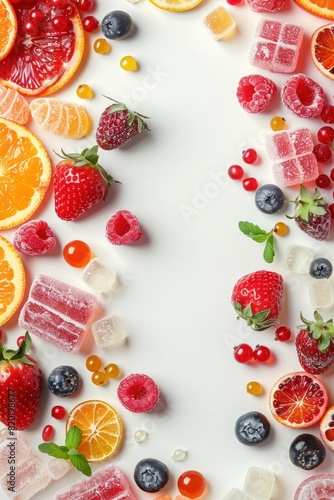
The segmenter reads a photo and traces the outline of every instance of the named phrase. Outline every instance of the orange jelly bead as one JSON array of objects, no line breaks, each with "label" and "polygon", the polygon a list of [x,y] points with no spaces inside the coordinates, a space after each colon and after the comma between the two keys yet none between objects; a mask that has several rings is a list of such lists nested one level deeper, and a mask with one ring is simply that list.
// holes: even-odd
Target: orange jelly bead
[{"label": "orange jelly bead", "polygon": [[63,257],[66,262],[72,267],[81,268],[86,266],[91,259],[92,253],[90,247],[84,242],[80,240],[73,240],[66,244],[63,250]]},{"label": "orange jelly bead", "polygon": [[108,42],[103,38],[98,38],[100,39],[95,40],[94,45],[94,51],[99,54],[106,54],[110,52],[111,48]]},{"label": "orange jelly bead", "polygon": [[259,382],[255,381],[252,381],[247,384],[246,389],[247,393],[251,394],[252,395],[261,395],[263,392],[263,388],[261,384]]},{"label": "orange jelly bead", "polygon": [[94,97],[94,94],[92,89],[86,84],[82,84],[78,86],[76,93],[79,98],[86,99],[90,99]]},{"label": "orange jelly bead", "polygon": [[125,56],[120,60],[120,64],[121,68],[127,71],[135,71],[138,69],[138,65],[136,59],[131,56]]},{"label": "orange jelly bead", "polygon": [[206,482],[204,476],[199,472],[194,470],[190,470],[185,472],[179,477],[177,485],[180,493],[188,498],[195,499],[200,497],[204,492],[206,488]]},{"label": "orange jelly bead", "polygon": [[279,236],[283,236],[287,234],[288,230],[288,226],[283,222],[279,222],[275,224],[274,229],[275,234],[276,234]]},{"label": "orange jelly bead", "polygon": [[121,371],[118,365],[113,363],[109,363],[105,368],[105,372],[108,378],[116,378],[120,376]]},{"label": "orange jelly bead", "polygon": [[106,384],[108,380],[107,376],[104,372],[98,371],[96,372],[94,372],[91,378],[93,383],[96,385],[104,385]]},{"label": "orange jelly bead", "polygon": [[89,371],[94,372],[98,371],[101,369],[102,365],[102,361],[99,356],[95,355],[90,355],[86,360],[86,367]]}]

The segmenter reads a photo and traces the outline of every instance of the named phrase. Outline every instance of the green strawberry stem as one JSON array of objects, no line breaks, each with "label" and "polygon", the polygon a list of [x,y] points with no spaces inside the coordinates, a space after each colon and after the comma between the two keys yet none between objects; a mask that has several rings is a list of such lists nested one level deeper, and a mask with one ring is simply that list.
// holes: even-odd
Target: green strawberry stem
[{"label": "green strawberry stem", "polygon": [[314,311],[314,317],[315,321],[310,321],[303,317],[302,313],[300,313],[300,317],[304,324],[297,327],[300,329],[305,329],[309,334],[311,338],[318,341],[318,348],[321,352],[327,349],[334,338],[334,329],[333,320],[331,319],[325,322],[324,322],[323,318],[318,311]]},{"label": "green strawberry stem", "polygon": [[319,190],[316,188],[312,196],[310,192],[305,186],[301,185],[300,189],[300,193],[295,200],[286,200],[290,203],[295,203],[295,212],[293,216],[286,215],[287,218],[292,219],[299,218],[306,223],[309,222],[309,215],[312,214],[318,216],[326,214],[325,202]]},{"label": "green strawberry stem", "polygon": [[101,95],[104,97],[114,102],[115,104],[109,109],[108,113],[111,114],[118,111],[127,111],[129,114],[127,122],[127,125],[131,126],[135,119],[136,117],[137,119],[138,129],[138,133],[145,129],[149,131],[150,131],[145,121],[145,119],[149,119],[151,118],[134,111],[130,110],[124,103],[120,102],[109,97],[104,95]]},{"label": "green strawberry stem", "polygon": [[8,363],[15,361],[19,361],[25,364],[31,365],[35,365],[37,363],[25,355],[29,352],[32,343],[31,338],[28,332],[25,333],[25,338],[20,344],[20,345],[16,351],[11,349],[7,349],[0,341],[0,361],[4,361]]},{"label": "green strawberry stem", "polygon": [[270,309],[266,310],[253,314],[251,304],[248,304],[246,307],[242,308],[242,305],[238,302],[234,302],[234,307],[238,315],[237,319],[243,318],[242,319],[246,320],[248,326],[250,326],[253,330],[258,331],[263,331],[276,324],[277,320],[273,318],[268,318],[269,312],[270,314]]}]

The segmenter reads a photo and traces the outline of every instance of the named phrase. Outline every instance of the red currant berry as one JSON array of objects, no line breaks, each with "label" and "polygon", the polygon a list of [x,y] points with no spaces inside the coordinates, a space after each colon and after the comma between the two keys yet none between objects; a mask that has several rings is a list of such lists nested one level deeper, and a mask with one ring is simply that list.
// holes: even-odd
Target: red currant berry
[{"label": "red currant berry", "polygon": [[37,8],[30,11],[29,16],[30,21],[34,23],[39,26],[42,25],[45,19],[45,17],[43,11]]},{"label": "red currant berry", "polygon": [[331,159],[332,155],[332,151],[330,146],[327,144],[319,143],[314,146],[313,152],[316,157],[317,161],[322,163],[326,162]]},{"label": "red currant berry", "polygon": [[271,353],[269,348],[265,346],[261,345],[258,345],[254,351],[253,353],[253,357],[256,361],[263,362],[267,362],[270,357]]},{"label": "red currant berry", "polygon": [[36,22],[32,21],[27,21],[24,25],[24,30],[26,33],[26,34],[34,36],[35,35],[38,33],[38,26]]},{"label": "red currant berry", "polygon": [[[74,16],[76,12],[74,6],[72,4],[68,4],[62,11],[62,13],[66,18],[70,18]],[[69,31],[71,28],[71,26],[69,26]]]},{"label": "red currant berry", "polygon": [[16,342],[18,347],[21,345],[22,341],[23,341],[25,340],[25,336],[21,336],[19,337],[18,337]]},{"label": "red currant berry", "polygon": [[50,3],[53,7],[60,9],[64,9],[68,4],[69,3],[68,0],[50,0],[49,4]]},{"label": "red currant berry", "polygon": [[242,0],[226,0],[229,5],[238,5],[240,4]]},{"label": "red currant berry", "polygon": [[334,129],[330,126],[324,126],[319,129],[317,135],[319,142],[323,143],[330,144],[333,142],[334,136]]},{"label": "red currant berry", "polygon": [[275,340],[282,342],[285,342],[289,340],[291,336],[291,330],[288,328],[284,326],[280,326],[282,327],[278,327],[275,331]]},{"label": "red currant berry", "polygon": [[95,32],[99,27],[99,23],[97,19],[93,16],[86,16],[82,21],[83,29],[87,32],[92,33],[90,32]]},{"label": "red currant berry", "polygon": [[256,179],[251,177],[249,178],[245,178],[242,182],[243,188],[247,191],[255,191],[258,187],[258,183]]},{"label": "red currant berry", "polygon": [[244,172],[243,168],[239,165],[231,165],[228,169],[228,174],[231,179],[235,180],[239,180],[243,177],[244,173]]},{"label": "red currant berry", "polygon": [[328,207],[329,210],[331,215],[331,218],[334,219],[334,202],[332,205],[331,203]]},{"label": "red currant berry", "polygon": [[53,435],[54,431],[54,427],[50,425],[46,425],[43,430],[42,433],[42,437],[43,441],[50,441]]},{"label": "red currant berry", "polygon": [[10,0],[10,3],[13,4],[17,4],[21,2],[21,0]]},{"label": "red currant berry", "polygon": [[250,361],[252,359],[253,355],[253,350],[251,346],[245,343],[240,344],[234,348],[234,357],[237,362],[242,363],[246,363]]},{"label": "red currant berry", "polygon": [[56,419],[59,420],[63,419],[66,415],[66,411],[64,407],[59,405],[55,406],[54,406],[51,411],[51,416]]},{"label": "red currant berry", "polygon": [[92,10],[93,6],[93,1],[91,0],[76,0],[76,4],[77,8],[81,10],[86,12]]},{"label": "red currant berry", "polygon": [[254,164],[256,161],[258,157],[256,150],[252,148],[248,148],[242,152],[242,158],[245,163],[250,164]]},{"label": "red currant berry", "polygon": [[330,105],[324,105],[320,115],[321,119],[326,123],[334,123],[334,106]]},{"label": "red currant berry", "polygon": [[59,32],[66,30],[68,27],[68,20],[65,16],[61,15],[56,15],[58,16],[54,16],[51,21],[54,29]]},{"label": "red currant berry", "polygon": [[315,181],[316,185],[320,188],[327,188],[330,186],[331,182],[331,181],[330,177],[326,174],[320,174],[316,179]]}]

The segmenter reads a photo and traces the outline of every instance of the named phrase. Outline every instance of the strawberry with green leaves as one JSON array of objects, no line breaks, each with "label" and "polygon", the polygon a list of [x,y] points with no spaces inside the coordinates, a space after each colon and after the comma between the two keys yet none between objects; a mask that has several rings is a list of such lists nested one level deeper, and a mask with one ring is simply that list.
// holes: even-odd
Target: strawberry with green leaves
[{"label": "strawberry with green leaves", "polygon": [[248,274],[240,278],[233,287],[231,298],[232,303],[237,313],[239,318],[246,320],[247,324],[254,330],[259,331],[264,330],[276,324],[281,310],[283,291],[283,279],[281,275],[272,271],[260,270]]},{"label": "strawberry with green leaves", "polygon": [[59,162],[56,167],[53,179],[54,185],[54,203],[56,213],[60,219],[67,221],[74,220],[84,213],[101,200],[104,200],[108,192],[110,186],[114,181],[98,163],[98,147],[96,145],[89,149],[87,148],[80,153],[65,154],[62,150],[62,155],[63,161]]},{"label": "strawberry with green leaves", "polygon": [[39,403],[42,384],[42,373],[36,361],[27,355],[31,346],[31,339],[27,331],[25,338],[20,344],[19,348],[15,351],[7,348],[0,342],[0,421],[5,425],[11,427],[16,430],[23,430],[29,427],[34,421]]},{"label": "strawberry with green leaves", "polygon": [[149,130],[145,120],[147,117],[129,109],[125,104],[111,99],[114,103],[103,111],[100,117],[96,132],[96,142],[103,150],[112,150],[122,146],[128,142],[133,137],[145,130]]},{"label": "strawberry with green leaves", "polygon": [[301,314],[301,320],[303,321],[303,325],[299,326],[300,330],[296,336],[295,343],[298,359],[303,369],[309,373],[318,375],[323,373],[330,368],[334,361],[334,329],[333,320],[331,319],[325,322],[319,312],[315,311],[314,314],[314,321],[307,320]]}]

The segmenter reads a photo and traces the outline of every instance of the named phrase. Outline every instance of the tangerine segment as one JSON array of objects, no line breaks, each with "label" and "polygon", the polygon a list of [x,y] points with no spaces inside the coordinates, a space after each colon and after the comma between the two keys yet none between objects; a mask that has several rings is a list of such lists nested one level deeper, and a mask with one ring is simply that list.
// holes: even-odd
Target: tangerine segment
[{"label": "tangerine segment", "polygon": [[328,395],[327,390],[323,383],[315,376],[304,372],[294,372],[283,377],[276,382],[273,387],[270,396],[270,408],[273,415],[279,422],[289,427],[298,428],[304,428],[313,425],[321,419],[326,410],[328,402]]},{"label": "tangerine segment", "polygon": [[0,326],[7,322],[15,312],[19,306],[23,298],[26,280],[25,277],[25,271],[20,256],[10,242],[0,235]]},{"label": "tangerine segment", "polygon": [[296,4],[313,14],[325,18],[330,19],[334,19],[334,0],[294,0]]},{"label": "tangerine segment", "polygon": [[0,117],[0,229],[7,229],[18,225],[26,221],[36,210],[43,199],[51,178],[51,163],[45,148],[36,136],[23,126]]},{"label": "tangerine segment", "polygon": [[150,2],[160,9],[175,12],[180,12],[192,9],[202,2],[202,0],[150,0]]},{"label": "tangerine segment", "polygon": [[317,29],[313,34],[311,38],[311,53],[313,62],[319,71],[324,75],[331,79],[334,79],[334,24],[328,24]]},{"label": "tangerine segment", "polygon": [[123,425],[119,415],[110,405],[103,401],[97,400],[90,400],[78,404],[69,414],[66,426],[66,431],[74,425],[80,428],[82,432],[82,440],[78,450],[90,461],[95,462],[104,460],[117,452],[121,444],[123,437]]},{"label": "tangerine segment", "polygon": [[11,4],[6,0],[0,0],[0,60],[7,56],[11,50],[14,44],[16,38],[17,32],[17,22],[15,12]]},{"label": "tangerine segment", "polygon": [[[43,22],[39,27],[36,35],[31,35],[22,31],[16,38],[14,45],[7,57],[0,62],[0,80],[5,86],[16,89],[22,94],[32,95],[49,94],[61,88],[73,75],[81,62],[84,50],[84,34],[80,17],[76,9],[74,14],[71,18],[66,28],[62,31],[55,30],[52,24],[52,18],[61,13],[61,8],[51,8],[48,2],[38,2],[38,9],[42,11],[44,18]],[[30,20],[29,15],[34,6],[28,9],[26,3],[20,2],[14,5],[19,27],[23,26]]]}]

